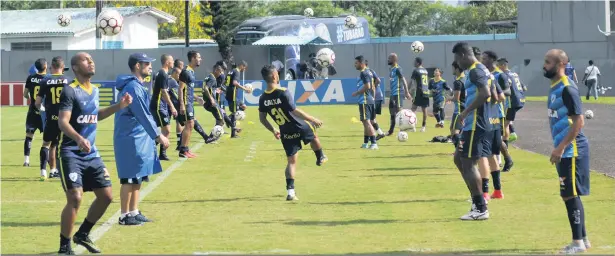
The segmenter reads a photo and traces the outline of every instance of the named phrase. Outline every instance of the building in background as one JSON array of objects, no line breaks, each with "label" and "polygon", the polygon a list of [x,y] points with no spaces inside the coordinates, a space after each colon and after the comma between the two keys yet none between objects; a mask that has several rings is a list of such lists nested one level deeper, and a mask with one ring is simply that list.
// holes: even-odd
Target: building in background
[{"label": "building in background", "polygon": [[[46,9],[5,11],[1,11],[0,34],[1,49],[7,51],[54,50],[83,50],[96,49],[95,29],[95,8],[69,8],[65,9]],[[126,7],[114,8],[124,17],[123,31],[117,35],[111,37],[103,36],[103,49],[141,49],[158,47],[158,23],[174,23],[177,17],[152,7],[139,6],[141,7]],[[57,22],[57,17],[61,14],[70,14],[72,19],[70,26],[62,27]]]}]

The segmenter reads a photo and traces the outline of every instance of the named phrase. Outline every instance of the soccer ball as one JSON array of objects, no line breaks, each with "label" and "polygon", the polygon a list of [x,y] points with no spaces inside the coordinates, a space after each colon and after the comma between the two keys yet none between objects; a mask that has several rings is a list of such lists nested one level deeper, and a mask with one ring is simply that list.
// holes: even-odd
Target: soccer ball
[{"label": "soccer ball", "polygon": [[404,131],[400,131],[397,136],[398,141],[401,142],[406,142],[408,139],[408,133]]},{"label": "soccer ball", "polygon": [[588,119],[592,119],[594,116],[594,114],[592,110],[587,110],[585,113],[585,118]]},{"label": "soccer ball", "polygon": [[104,35],[108,36],[112,36],[116,35],[122,31],[123,22],[123,18],[119,12],[115,10],[105,10],[98,16],[97,21],[97,27]]},{"label": "soccer ball", "polygon": [[399,112],[398,112],[395,118],[396,124],[402,131],[415,129],[416,121],[417,119],[415,113],[410,110],[406,109],[403,109]]},{"label": "soccer ball", "polygon": [[235,112],[235,119],[239,121],[241,121],[245,119],[246,115],[244,111],[238,110],[240,111]]},{"label": "soccer ball", "polygon": [[70,25],[71,21],[71,16],[67,14],[60,14],[57,19],[58,24],[63,27]]},{"label": "soccer ball", "polygon": [[248,91],[252,91],[253,89],[253,85],[250,83],[246,84],[244,86]]},{"label": "soccer ball", "polygon": [[314,14],[314,13],[313,9],[309,8],[306,8],[304,11],[304,16],[308,17],[312,17]]},{"label": "soccer ball", "polygon": [[216,137],[219,137],[223,135],[224,134],[224,130],[222,126],[218,125],[217,125],[215,126],[214,126],[211,132],[212,135]]},{"label": "soccer ball", "polygon": [[422,42],[418,41],[414,41],[411,45],[411,50],[415,53],[419,53],[423,51],[424,50],[424,46]]},{"label": "soccer ball", "polygon": [[357,27],[358,23],[358,19],[355,17],[351,15],[349,16],[347,16],[344,21],[344,26],[347,28],[352,29]]},{"label": "soccer ball", "polygon": [[316,55],[316,58],[320,66],[325,67],[327,67],[334,64],[335,60],[335,54],[331,49],[327,48],[323,48],[318,51]]}]

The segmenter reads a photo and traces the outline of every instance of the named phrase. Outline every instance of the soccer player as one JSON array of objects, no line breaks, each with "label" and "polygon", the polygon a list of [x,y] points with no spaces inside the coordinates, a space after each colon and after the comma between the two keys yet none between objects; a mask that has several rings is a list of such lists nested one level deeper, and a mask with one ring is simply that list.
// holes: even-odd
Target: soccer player
[{"label": "soccer player", "polygon": [[563,249],[563,253],[570,254],[585,252],[591,245],[587,237],[585,223],[585,211],[580,196],[589,195],[590,189],[590,164],[589,143],[582,130],[584,123],[582,107],[578,88],[574,82],[566,76],[565,71],[566,53],[559,49],[551,49],[546,54],[543,69],[545,77],[551,80],[548,101],[549,123],[555,149],[551,153],[550,162],[556,166],[560,183],[560,194],[565,204],[572,233],[572,243]]},{"label": "soccer player", "polygon": [[468,75],[465,83],[466,97],[465,109],[459,115],[460,120],[463,120],[463,130],[454,159],[457,166],[461,173],[472,196],[472,209],[465,215],[460,218],[463,220],[484,220],[489,218],[489,213],[483,193],[481,175],[478,169],[478,162],[482,161],[484,166],[488,166],[488,158],[492,153],[491,146],[494,137],[493,132],[493,125],[490,120],[492,110],[488,100],[491,96],[490,87],[490,74],[486,67],[477,60],[473,53],[472,48],[465,42],[458,42],[453,48],[456,63],[464,70],[468,70]]},{"label": "soccer player", "polygon": [[205,79],[203,83],[203,88],[204,108],[213,115],[216,125],[223,126],[224,124],[224,119],[220,108],[215,97],[216,93],[216,89],[219,88],[218,83],[217,77],[224,72],[223,67],[217,64],[213,66],[213,72],[208,75]]},{"label": "soccer player", "polygon": [[568,59],[566,65],[565,70],[566,76],[567,76],[573,81],[576,83],[578,83],[578,81],[576,71],[575,69],[570,62],[570,59]]},{"label": "soccer player", "polygon": [[[41,86],[41,82],[46,75],[47,67],[47,62],[43,57],[35,61],[35,66],[38,73],[33,74],[28,76],[26,80],[23,94],[25,98],[30,100],[26,120],[26,137],[24,141],[24,162],[23,166],[29,166],[29,158],[31,149],[31,145],[34,134],[36,131],[43,132],[43,122],[41,118],[40,111],[36,107],[35,102]],[[41,180],[48,175],[41,171]]]},{"label": "soccer player", "polygon": [[[524,105],[525,101],[523,86],[521,82],[517,73],[511,71],[508,67],[508,62],[505,58],[501,58],[497,60],[498,64],[498,67],[509,80],[510,88],[510,95],[507,99],[509,102],[505,120],[504,127],[503,141],[507,149],[512,135],[512,124],[516,117],[516,113],[522,109]],[[501,170],[504,172],[509,172],[513,165],[512,159],[508,161],[508,166],[505,162],[504,168]]]},{"label": "soccer player", "polygon": [[[367,149],[368,148],[374,150],[379,149],[376,140],[374,128],[371,123],[375,116],[374,109],[374,91],[372,87],[373,83],[373,78],[372,74],[366,66],[364,56],[356,56],[354,65],[356,69],[360,71],[357,83],[357,91],[352,93],[353,98],[358,96],[359,113],[364,129],[364,140],[361,148]],[[368,142],[372,142],[370,146],[368,146]]]},{"label": "soccer player", "polygon": [[408,89],[407,82],[403,74],[402,68],[398,64],[398,57],[396,53],[391,53],[388,57],[388,64],[390,67],[389,77],[390,85],[391,92],[389,101],[390,123],[390,127],[387,136],[389,136],[393,134],[395,126],[395,118],[398,112],[402,109],[403,105],[403,97],[412,101],[412,98],[410,94]]},{"label": "soccer player", "polygon": [[[169,72],[170,79],[168,80],[169,90],[169,95],[175,109],[178,110],[179,108],[179,98],[178,94],[179,86],[179,75],[184,67],[184,63],[179,59],[175,59],[173,68]],[[175,116],[176,130],[176,135],[177,145],[176,149],[178,152],[181,145],[181,137],[183,129],[183,125],[179,121],[178,116]],[[170,113],[170,107],[169,110]]]},{"label": "soccer player", "polygon": [[[156,125],[160,128],[162,135],[166,138],[168,138],[170,134],[170,114],[173,116],[177,116],[177,111],[171,100],[169,90],[169,76],[168,74],[173,65],[173,56],[164,53],[161,57],[161,68],[154,77],[154,83],[151,101],[149,104],[149,109],[154,118]],[[160,148],[159,159],[168,161],[169,159],[166,153],[166,148],[160,143]]]},{"label": "soccer player", "polygon": [[458,62],[453,62],[452,65],[453,73],[455,77],[455,81],[453,83],[453,96],[454,108],[450,127],[451,133],[451,137],[456,147],[459,140],[459,135],[462,127],[461,120],[459,120],[458,116],[460,112],[464,111],[465,107],[465,89],[464,84],[466,79],[465,75],[463,71],[457,63]]},{"label": "soccer player", "polygon": [[423,62],[422,58],[416,57],[414,63],[415,69],[412,74],[411,78],[415,85],[416,91],[411,111],[415,112],[420,106],[423,114],[421,132],[425,132],[426,128],[427,108],[429,105],[429,93],[428,82],[429,84],[428,74],[427,70],[422,66]]},{"label": "soccer player", "polygon": [[[259,99],[259,118],[262,125],[274,135],[276,139],[281,140],[282,144],[287,156],[287,165],[285,170],[286,182],[286,187],[288,194],[286,200],[291,201],[298,200],[295,191],[294,183],[298,156],[298,151],[302,149],[302,143],[307,144],[309,143],[316,156],[316,165],[320,166],[328,160],[324,154],[319,139],[315,133],[313,125],[317,128],[323,125],[321,121],[309,115],[296,107],[292,95],[284,88],[280,87],[279,82],[279,76],[276,67],[272,65],[265,65],[261,70],[262,77],[266,81],[267,85],[266,89]],[[280,131],[276,130],[267,119],[267,114],[278,124]]]},{"label": "soccer player", "polygon": [[60,177],[56,166],[57,148],[60,138],[60,131],[58,125],[58,120],[60,100],[60,96],[63,89],[68,83],[69,79],[63,75],[65,67],[62,57],[58,56],[52,59],[51,68],[51,74],[42,79],[39,91],[36,97],[35,105],[38,110],[43,104],[46,116],[43,137],[43,142],[40,153],[41,180],[46,179],[46,167],[48,161],[50,168],[49,178],[53,178]]},{"label": "soccer player", "polygon": [[190,138],[194,127],[194,120],[195,118],[193,105],[194,103],[194,88],[196,81],[194,69],[200,66],[201,58],[200,53],[192,50],[187,53],[189,64],[181,72],[179,76],[179,84],[178,97],[180,107],[178,115],[178,121],[183,125],[185,123],[181,139],[181,145],[179,149],[179,157],[184,158],[192,158],[197,156],[190,152],[189,147]]},{"label": "soccer player", "polygon": [[447,85],[446,80],[442,79],[442,70],[439,68],[435,68],[434,73],[434,78],[430,79],[428,88],[431,92],[431,96],[433,97],[433,108],[432,110],[437,122],[435,126],[437,128],[444,128],[445,113],[444,109],[446,101],[445,98],[445,93],[452,91]]},{"label": "soccer player", "polygon": [[228,69],[228,68],[227,64],[223,61],[221,60],[215,63],[218,65],[224,70],[218,77],[216,77],[217,82],[217,86],[215,92],[216,101],[222,112],[223,118],[228,129],[229,128],[231,127],[231,120],[228,116],[224,110],[224,102],[226,90],[226,73]]},{"label": "soccer player", "polygon": [[372,74],[373,79],[372,82],[375,88],[375,103],[373,119],[371,123],[373,127],[377,134],[376,140],[379,140],[385,137],[385,134],[379,126],[376,119],[377,115],[381,115],[382,106],[384,99],[381,83],[381,81],[375,70],[369,68],[368,64],[368,60],[365,59],[366,67]]},{"label": "soccer player", "polygon": [[86,217],[78,230],[73,237],[73,243],[84,246],[90,253],[100,253],[101,251],[89,237],[89,233],[97,221],[102,217],[113,198],[109,174],[95,145],[97,123],[132,103],[131,95],[123,95],[118,103],[103,109],[99,109],[99,88],[90,82],[95,73],[95,65],[91,56],[84,52],[79,52],[71,58],[71,66],[75,76],[75,80],[63,89],[60,98],[59,117],[58,124],[63,136],[60,148],[60,156],[59,160],[60,172],[63,187],[66,193],[67,202],[62,212],[59,254],[74,254],[70,241],[77,213],[80,207],[84,191],[93,191],[97,197],[92,203]]},{"label": "soccer player", "polygon": [[245,72],[248,66],[246,61],[242,61],[237,67],[231,70],[228,74],[226,78],[226,89],[225,96],[229,109],[231,124],[231,138],[238,138],[237,132],[240,132],[240,129],[236,128],[236,118],[234,113],[238,111],[237,96],[237,90],[238,88],[249,93],[252,91],[247,89],[247,88],[240,84],[239,79],[240,72]]}]

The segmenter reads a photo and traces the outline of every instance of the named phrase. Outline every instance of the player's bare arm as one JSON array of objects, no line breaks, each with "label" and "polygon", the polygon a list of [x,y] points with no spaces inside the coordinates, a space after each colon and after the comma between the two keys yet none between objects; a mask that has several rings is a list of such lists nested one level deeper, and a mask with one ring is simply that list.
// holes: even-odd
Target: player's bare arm
[{"label": "player's bare arm", "polygon": [[90,152],[91,146],[88,140],[84,138],[78,133],[74,129],[70,124],[71,115],[72,115],[71,111],[59,111],[58,125],[62,133],[69,137],[73,140],[76,141],[79,147],[83,152],[88,153]]},{"label": "player's bare arm", "polygon": [[403,84],[404,89],[406,96],[405,94],[406,99],[412,100],[412,96],[410,94],[409,90],[409,86],[406,79],[404,78],[406,77],[401,76],[399,77]]},{"label": "player's bare arm", "polygon": [[185,82],[179,81],[178,95],[179,107],[180,105],[179,114],[180,114],[184,115],[186,111],[184,99],[184,90],[186,86]]},{"label": "player's bare arm", "polygon": [[573,115],[569,117],[572,121],[571,129],[569,129],[568,133],[560,143],[553,151],[551,155],[550,160],[552,164],[559,163],[566,147],[572,143],[580,132],[584,125],[584,119],[583,115]]},{"label": "player's bare arm", "polygon": [[42,98],[41,96],[37,96],[35,102],[35,104],[36,108],[40,110],[42,105]]},{"label": "player's bare arm", "polygon": [[112,115],[121,109],[125,108],[126,107],[132,103],[132,97],[130,94],[126,93],[122,96],[121,101],[104,109],[100,109],[98,113],[98,121],[101,121]]},{"label": "player's bare arm", "polygon": [[233,80],[233,85],[249,93],[252,93],[250,92],[252,91],[247,88],[239,84],[239,83],[236,79],[234,82]]},{"label": "player's bare arm", "polygon": [[23,96],[25,99],[29,99],[29,91],[27,87],[24,87]]},{"label": "player's bare arm", "polygon": [[273,133],[277,140],[278,139],[280,138],[280,134],[271,124],[268,120],[267,117],[267,113],[265,112],[259,112],[259,119],[262,125],[268,130]]},{"label": "player's bare arm", "polygon": [[301,110],[297,108],[295,110],[291,111],[292,114],[298,117],[315,125],[317,129],[318,128],[321,127],[323,123],[319,120]]},{"label": "player's bare arm", "polygon": [[362,94],[364,93],[371,88],[371,87],[370,83],[364,83],[362,88],[357,91],[352,94],[352,96],[359,96],[357,95]]}]

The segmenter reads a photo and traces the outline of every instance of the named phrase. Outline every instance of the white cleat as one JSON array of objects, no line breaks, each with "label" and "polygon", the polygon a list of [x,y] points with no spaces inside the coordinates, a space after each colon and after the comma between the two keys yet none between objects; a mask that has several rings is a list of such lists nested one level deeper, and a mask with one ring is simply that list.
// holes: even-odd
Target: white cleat
[{"label": "white cleat", "polygon": [[426,127],[422,127],[420,131],[421,132],[425,132],[426,131]]},{"label": "white cleat", "polygon": [[476,209],[473,209],[465,215],[459,218],[462,220],[485,220],[489,219],[489,211],[487,210],[484,212],[480,212],[480,211]]},{"label": "white cleat", "polygon": [[371,144],[369,148],[371,150],[375,150],[379,149],[378,145],[376,144]]},{"label": "white cleat", "polygon": [[578,244],[577,244],[573,242],[572,243],[568,245],[560,251],[560,253],[565,254],[576,254],[585,252],[587,249],[584,243]]}]

